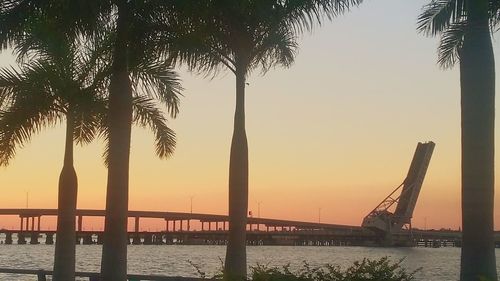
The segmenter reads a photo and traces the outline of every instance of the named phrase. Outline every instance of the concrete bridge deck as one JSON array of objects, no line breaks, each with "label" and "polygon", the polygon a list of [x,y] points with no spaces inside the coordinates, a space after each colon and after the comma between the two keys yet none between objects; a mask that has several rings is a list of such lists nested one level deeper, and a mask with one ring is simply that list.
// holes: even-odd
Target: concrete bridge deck
[{"label": "concrete bridge deck", "polygon": [[[135,220],[134,230],[129,232],[130,244],[223,244],[227,243],[228,215],[173,212],[149,211],[128,211],[128,217]],[[249,245],[377,245],[382,238],[370,230],[359,226],[298,221],[267,218],[248,217],[247,234]],[[31,244],[38,244],[38,238],[44,235],[46,243],[50,244],[54,242],[55,230],[41,230],[40,222],[42,217],[51,216],[57,216],[57,209],[0,209],[0,216],[19,216],[21,221],[19,229],[11,230],[4,229],[0,230],[6,237],[4,243],[11,244],[17,239],[17,244],[26,244],[29,237]],[[424,230],[414,229],[410,231],[401,231],[393,234],[395,241],[400,241],[399,245],[413,245],[422,241],[446,241],[460,246],[461,232],[448,230]],[[83,217],[105,217],[105,210],[80,209],[76,211],[77,219],[77,229],[78,243],[89,244],[99,244],[102,240],[103,230],[90,231],[83,229]],[[141,218],[153,218],[165,220],[165,229],[151,232],[140,230],[140,222]],[[191,221],[197,221],[201,223],[201,229],[190,228]],[[495,233],[496,242],[500,247],[500,231]],[[35,219],[39,220],[35,226]]]}]

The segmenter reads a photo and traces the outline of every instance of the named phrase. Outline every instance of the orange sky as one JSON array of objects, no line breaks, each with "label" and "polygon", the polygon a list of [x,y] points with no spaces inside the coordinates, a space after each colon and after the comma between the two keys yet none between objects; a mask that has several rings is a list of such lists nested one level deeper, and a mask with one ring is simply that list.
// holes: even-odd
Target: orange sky
[{"label": "orange sky", "polygon": [[[415,33],[415,19],[425,1],[402,2],[397,0],[368,1],[358,9],[303,37],[296,63],[288,70],[274,69],[263,77],[257,73],[249,78],[247,102],[247,128],[250,156],[250,209],[257,213],[257,202],[261,201],[261,216],[296,220],[317,221],[320,207],[322,222],[359,225],[365,215],[402,182],[408,169],[417,142],[432,140],[437,144],[414,215],[413,226],[432,228],[457,228],[460,224],[460,130],[458,69],[443,71],[436,66],[436,41]],[[177,133],[178,145],[174,157],[167,161],[155,159],[152,135],[143,129],[135,128],[132,137],[130,176],[130,210],[189,211],[190,196],[194,196],[194,212],[227,214],[227,185],[229,152],[234,104],[234,78],[228,73],[212,80],[181,71],[185,90],[180,116],[170,123]],[[58,175],[62,165],[64,134],[61,126],[35,136],[31,142],[19,150],[11,166],[0,169],[0,208],[25,208],[25,195],[29,191],[29,208],[56,208]],[[78,208],[103,208],[105,200],[106,170],[101,162],[102,142],[96,142],[88,146],[76,148],[75,165],[80,180]],[[0,227],[18,227],[17,218],[1,217]],[[164,227],[162,221],[151,221],[142,225],[152,229]],[[0,58],[0,65],[12,63],[11,55],[5,52]],[[500,225],[500,209],[496,208],[496,226]],[[86,226],[100,228],[99,221]],[[498,42],[494,41],[495,52],[499,50]]]}]

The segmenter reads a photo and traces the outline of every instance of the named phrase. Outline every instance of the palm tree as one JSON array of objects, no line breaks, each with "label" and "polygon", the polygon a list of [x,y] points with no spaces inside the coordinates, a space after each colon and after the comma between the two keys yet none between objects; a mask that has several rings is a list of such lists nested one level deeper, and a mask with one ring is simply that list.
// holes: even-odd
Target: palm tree
[{"label": "palm tree", "polygon": [[[49,32],[56,27],[46,24],[37,24],[26,30],[24,38],[17,38],[16,50],[22,60],[26,60],[20,70],[5,68],[0,71],[0,97],[2,108],[0,115],[0,164],[7,165],[14,155],[17,146],[21,146],[30,139],[32,135],[47,126],[53,125],[66,118],[66,135],[64,163],[59,180],[59,198],[57,234],[54,267],[54,280],[74,280],[75,264],[75,225],[77,190],[77,179],[73,164],[73,140],[83,144],[91,141],[97,136],[107,137],[109,133],[107,123],[108,109],[106,88],[109,83],[110,67],[107,62],[109,57],[109,36],[101,40],[90,40],[90,38],[78,38],[74,40],[64,37],[62,33]],[[180,87],[177,76],[168,66],[165,61],[143,61],[133,67],[131,77],[135,96],[132,100],[134,122],[144,127],[149,127],[155,132],[157,156],[165,158],[172,154],[175,143],[175,134],[168,128],[163,112],[159,109],[153,96],[160,98],[174,114],[178,109],[178,98],[176,94]],[[175,89],[175,91],[160,91],[156,89]],[[106,149],[105,154],[107,160],[108,154]]]},{"label": "palm tree", "polygon": [[[129,183],[129,161],[132,108],[134,81],[130,79],[136,70],[146,65],[155,65],[159,73],[158,79],[166,74],[164,70],[171,71],[169,62],[161,48],[157,48],[158,41],[156,33],[157,29],[153,24],[158,12],[158,8],[163,1],[159,0],[139,1],[113,0],[115,15],[114,13],[116,35],[112,55],[112,71],[109,90],[109,115],[108,119],[109,135],[109,156],[105,227],[104,239],[101,266],[101,276],[103,280],[118,281],[125,281],[127,272],[127,222]],[[157,85],[154,79],[142,79],[143,84],[149,86],[149,93],[158,97],[165,103],[171,116],[175,117],[178,112],[177,97],[180,91],[180,85],[171,83],[169,84]],[[157,62],[163,60],[163,64]]]},{"label": "palm tree", "polygon": [[332,17],[348,10],[351,6],[359,4],[362,0],[328,0],[242,1],[220,0],[191,1],[181,0],[170,15],[165,18],[165,30],[169,31],[163,40],[174,60],[186,63],[191,69],[207,73],[215,73],[224,68],[230,70],[236,77],[236,106],[234,118],[234,126],[230,152],[229,175],[229,235],[225,261],[225,274],[227,278],[245,279],[247,275],[246,256],[246,230],[248,206],[248,149],[245,125],[245,87],[247,77],[255,70],[260,68],[263,74],[276,65],[290,67],[294,60],[298,45],[297,36],[301,31],[310,29],[315,22],[321,22],[324,16]]},{"label": "palm tree", "polygon": [[[127,226],[130,136],[131,131],[133,94],[134,86],[145,84],[151,89],[148,93],[155,95],[166,104],[169,113],[173,118],[177,113],[177,96],[180,90],[178,83],[158,84],[166,73],[172,74],[168,61],[156,63],[164,57],[164,53],[157,52],[155,36],[155,31],[149,23],[153,15],[157,14],[157,6],[165,1],[154,0],[142,1],[114,0],[42,0],[38,1],[22,0],[5,0],[0,3],[0,43],[5,47],[14,42],[30,24],[34,14],[42,13],[48,18],[56,19],[65,32],[74,36],[78,34],[91,34],[103,24],[110,22],[115,32],[111,55],[111,75],[109,87],[109,111],[107,122],[109,142],[108,159],[108,176],[104,241],[101,265],[102,279],[107,280],[126,280],[127,268]],[[144,62],[156,66],[159,71],[154,79],[141,79],[142,83],[137,84],[131,79],[136,69],[144,65]]]},{"label": "palm tree", "polygon": [[498,22],[500,1],[494,0],[434,0],[424,8],[418,20],[418,29],[432,36],[441,35],[441,42],[439,48],[439,63],[445,67],[450,67],[459,60],[460,65],[462,141],[462,237],[461,270],[460,277],[462,281],[491,280],[497,280],[493,225],[494,203],[494,115],[495,93],[495,71],[493,51],[490,32]]}]

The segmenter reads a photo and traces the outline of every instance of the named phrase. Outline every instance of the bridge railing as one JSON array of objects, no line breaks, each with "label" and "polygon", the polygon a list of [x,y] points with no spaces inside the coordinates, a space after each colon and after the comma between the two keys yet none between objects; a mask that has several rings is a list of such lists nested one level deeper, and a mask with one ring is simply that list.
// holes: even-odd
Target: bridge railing
[{"label": "bridge railing", "polygon": [[[207,280],[207,279],[191,277],[169,276],[153,275],[127,274],[127,280],[132,281],[198,281]],[[33,275],[37,276],[37,281],[47,281],[47,276],[52,276],[54,271],[42,270],[21,269],[5,268],[0,268],[0,273],[5,274]],[[78,277],[88,278],[89,281],[101,281],[99,273],[91,272],[76,272],[75,276]]]}]

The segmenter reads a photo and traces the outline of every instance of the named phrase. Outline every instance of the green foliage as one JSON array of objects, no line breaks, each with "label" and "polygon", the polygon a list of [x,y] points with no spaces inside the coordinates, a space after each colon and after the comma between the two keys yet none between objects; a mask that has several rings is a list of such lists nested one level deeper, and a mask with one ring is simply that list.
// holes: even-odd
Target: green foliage
[{"label": "green foliage", "polygon": [[[265,265],[258,264],[250,268],[250,280],[257,281],[409,281],[414,280],[415,275],[422,268],[409,272],[402,266],[403,259],[396,262],[391,262],[388,257],[382,257],[381,259],[375,260],[365,258],[361,261],[356,261],[350,266],[344,269],[337,265],[327,264],[320,266],[312,266],[304,261],[302,267],[295,271],[291,270],[290,264],[280,267],[272,267]],[[227,280],[223,275],[223,266],[215,276],[210,277],[202,270],[200,266],[188,260],[187,262],[194,267],[200,277],[204,279],[220,280],[222,279]]]},{"label": "green foliage", "polygon": [[252,280],[257,281],[372,281],[405,281],[414,280],[414,275],[418,270],[412,272],[408,272],[401,266],[402,260],[392,263],[386,256],[378,260],[364,259],[361,261],[357,261],[346,269],[342,269],[340,266],[327,264],[323,266],[311,267],[308,263],[304,262],[303,266],[298,271],[294,272],[290,270],[290,265],[283,266],[282,268],[274,267],[270,267],[259,265],[251,268]]},{"label": "green foliage", "polygon": [[[422,33],[428,36],[440,36],[440,43],[438,49],[438,64],[445,69],[453,67],[459,60],[459,54],[462,47],[463,40],[465,33],[468,29],[468,17],[465,4],[465,0],[432,0],[429,4],[425,5],[417,20],[417,30]],[[500,0],[488,0],[489,8],[489,22],[492,33],[499,29],[500,19]]]}]

